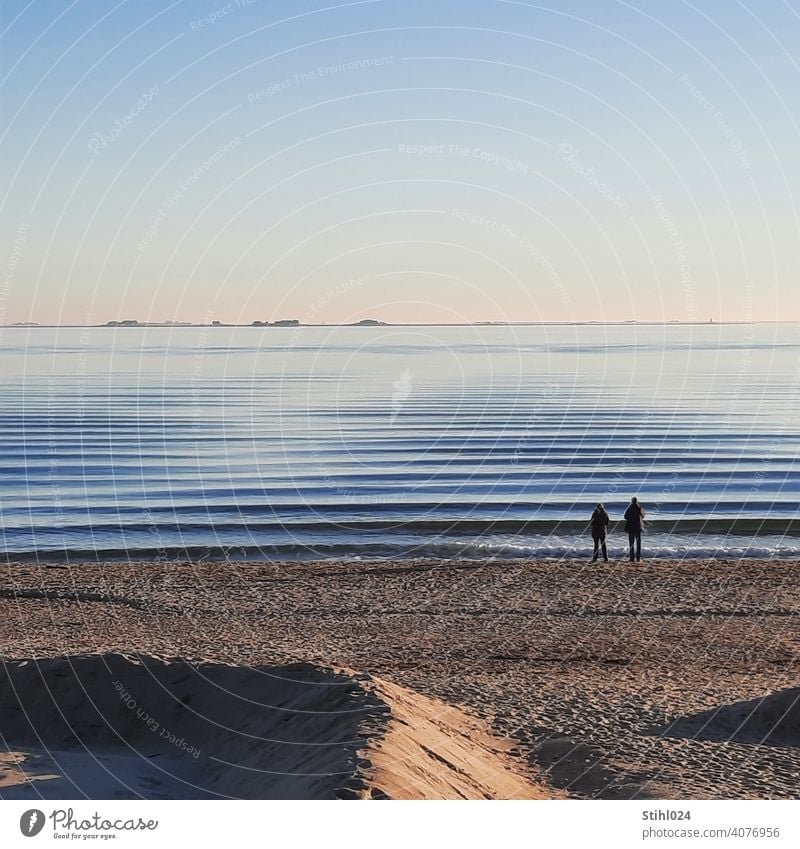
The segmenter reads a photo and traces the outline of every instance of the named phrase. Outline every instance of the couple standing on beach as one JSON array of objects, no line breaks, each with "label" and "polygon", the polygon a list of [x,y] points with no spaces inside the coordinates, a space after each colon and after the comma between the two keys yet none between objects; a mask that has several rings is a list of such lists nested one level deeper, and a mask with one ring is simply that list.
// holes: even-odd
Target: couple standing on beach
[{"label": "couple standing on beach", "polygon": [[[641,561],[641,536],[644,525],[644,519],[645,511],[638,502],[637,498],[633,497],[624,515],[625,529],[628,533],[630,561]],[[606,540],[610,519],[602,503],[599,503],[593,512],[590,522],[594,546],[592,562],[597,562],[601,548],[604,562],[608,562],[608,556]]]}]

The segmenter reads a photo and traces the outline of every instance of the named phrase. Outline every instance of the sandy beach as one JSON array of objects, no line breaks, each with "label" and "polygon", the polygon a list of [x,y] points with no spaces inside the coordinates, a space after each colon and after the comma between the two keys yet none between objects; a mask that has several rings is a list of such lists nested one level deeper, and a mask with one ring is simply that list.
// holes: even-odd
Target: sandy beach
[{"label": "sandy beach", "polygon": [[474,798],[797,798],[800,772],[800,592],[795,561],[660,561],[638,564],[577,562],[330,562],[318,564],[234,564],[144,563],[63,566],[7,565],[0,567],[0,652],[2,656],[0,798],[131,797]]}]

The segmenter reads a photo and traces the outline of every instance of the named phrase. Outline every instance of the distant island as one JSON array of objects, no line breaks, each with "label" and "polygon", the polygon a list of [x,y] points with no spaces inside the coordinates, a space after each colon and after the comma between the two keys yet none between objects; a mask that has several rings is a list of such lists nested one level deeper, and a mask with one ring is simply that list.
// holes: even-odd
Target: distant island
[{"label": "distant island", "polygon": [[[205,324],[199,324],[187,321],[172,321],[152,322],[127,319],[125,320],[112,320],[97,326],[118,328],[196,326],[209,326]],[[323,326],[315,324],[303,324],[299,319],[283,319],[272,322],[263,320],[253,320],[250,325],[226,324],[217,320],[211,322],[211,327],[288,327],[311,326]],[[353,323],[333,326],[388,326],[387,322],[374,319],[363,319]],[[30,326],[34,323],[23,323]]]},{"label": "distant island", "polygon": [[[256,321],[252,322],[251,326],[262,327],[287,327],[310,326],[320,326],[318,325],[303,325],[298,319],[286,319],[273,322],[265,321]],[[358,322],[342,325],[334,325],[337,326],[387,326],[387,323],[373,319],[364,319]]]},{"label": "distant island", "polygon": [[113,327],[145,327],[154,326],[158,327],[167,326],[193,326],[193,323],[188,321],[174,321],[152,322],[141,322],[137,320],[111,320],[100,326]]}]

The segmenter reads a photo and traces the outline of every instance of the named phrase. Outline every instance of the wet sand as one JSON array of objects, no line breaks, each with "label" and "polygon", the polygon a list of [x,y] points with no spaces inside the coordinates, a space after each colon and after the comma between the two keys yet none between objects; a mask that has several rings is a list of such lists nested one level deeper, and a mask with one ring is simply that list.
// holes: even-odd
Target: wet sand
[{"label": "wet sand", "polygon": [[[230,665],[269,666],[306,663],[335,674],[374,676],[399,714],[408,698],[434,699],[439,712],[458,707],[458,721],[447,726],[450,739],[458,739],[462,715],[478,721],[495,742],[474,755],[504,750],[488,771],[506,772],[506,790],[470,784],[477,798],[521,794],[515,775],[543,794],[590,798],[797,798],[800,794],[800,714],[796,708],[800,675],[800,597],[797,563],[789,561],[698,561],[590,564],[584,562],[239,564],[141,563],[61,567],[14,565],[0,567],[0,652],[7,661],[109,653]],[[426,744],[396,738],[387,761],[418,759]],[[436,795],[438,776],[425,775],[426,791]],[[400,795],[399,786],[410,779],[402,775],[387,795]],[[380,745],[393,738],[384,727]]]}]

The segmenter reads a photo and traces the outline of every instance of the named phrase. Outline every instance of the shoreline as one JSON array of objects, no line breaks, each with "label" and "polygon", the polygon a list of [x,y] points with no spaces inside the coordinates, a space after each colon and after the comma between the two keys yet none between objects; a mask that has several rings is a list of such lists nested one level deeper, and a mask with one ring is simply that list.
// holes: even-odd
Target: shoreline
[{"label": "shoreline", "polygon": [[55,568],[30,564],[0,566],[0,653],[6,662],[80,655],[122,654],[249,667],[303,664],[356,671],[477,718],[531,768],[546,792],[580,798],[796,798],[800,759],[800,723],[770,735],[780,716],[800,700],[800,586],[797,561],[707,560],[589,563],[585,561],[441,562],[434,561],[289,563],[85,564]]},{"label": "shoreline", "polygon": [[[366,546],[360,547],[361,554],[350,554],[350,545],[326,554],[320,554],[321,546],[314,550],[298,545],[298,553],[282,551],[267,553],[254,547],[233,546],[208,548],[201,546],[178,549],[77,551],[16,552],[0,556],[0,569],[18,566],[71,567],[109,565],[118,568],[144,563],[156,566],[183,566],[189,563],[240,566],[323,566],[348,562],[367,565],[392,564],[428,564],[448,567],[454,564],[519,566],[532,562],[555,564],[591,563],[592,545],[591,540],[566,553],[472,554],[463,553],[445,554],[414,551],[406,555],[393,554],[363,553]],[[748,561],[790,563],[800,561],[800,551],[780,551],[763,554],[742,553],[733,550],[710,553],[705,549],[677,554],[647,551],[647,541],[643,538],[643,562],[664,564],[713,562],[728,563]],[[627,553],[627,539],[623,542],[619,533],[609,545],[609,565],[622,565],[630,562]]]}]

